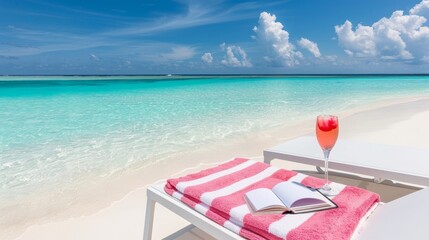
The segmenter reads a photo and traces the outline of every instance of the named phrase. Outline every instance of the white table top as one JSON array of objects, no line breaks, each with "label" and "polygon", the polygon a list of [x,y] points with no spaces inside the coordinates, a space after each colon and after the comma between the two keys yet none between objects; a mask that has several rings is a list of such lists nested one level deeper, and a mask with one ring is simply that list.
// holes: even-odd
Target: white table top
[{"label": "white table top", "polygon": [[[331,153],[329,163],[329,168],[373,176],[382,178],[395,180],[429,186],[429,149],[422,149],[406,147],[401,147],[345,140],[338,140]],[[275,158],[319,166],[324,166],[323,153],[315,137],[309,136],[304,136],[287,142],[268,149],[264,151],[264,156],[270,158]]]}]

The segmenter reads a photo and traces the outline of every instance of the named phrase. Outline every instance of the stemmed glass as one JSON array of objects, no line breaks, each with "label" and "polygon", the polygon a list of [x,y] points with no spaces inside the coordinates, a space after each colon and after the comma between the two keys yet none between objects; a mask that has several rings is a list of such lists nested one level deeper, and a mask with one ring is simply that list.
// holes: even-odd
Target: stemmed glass
[{"label": "stemmed glass", "polygon": [[329,155],[337,140],[339,131],[339,125],[337,116],[329,115],[318,115],[316,123],[316,134],[318,142],[321,147],[323,151],[325,162],[325,183],[323,187],[319,191],[326,195],[335,195],[338,193],[329,186],[328,179],[328,167]]}]

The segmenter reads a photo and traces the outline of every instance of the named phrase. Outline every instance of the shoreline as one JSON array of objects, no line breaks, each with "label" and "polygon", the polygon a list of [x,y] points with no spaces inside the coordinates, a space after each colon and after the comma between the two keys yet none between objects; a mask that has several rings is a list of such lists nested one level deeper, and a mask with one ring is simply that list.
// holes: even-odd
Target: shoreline
[{"label": "shoreline", "polygon": [[[131,201],[136,210],[141,211],[136,218],[144,217],[144,210],[145,204],[136,202],[129,199],[145,197],[145,187],[160,179],[182,175],[190,169],[194,171],[236,156],[246,157],[261,156],[263,149],[295,137],[313,133],[313,119],[303,121],[292,126],[278,127],[267,130],[262,130],[256,133],[250,132],[223,142],[215,143],[203,149],[190,149],[143,168],[134,169],[115,176],[103,183],[90,184],[94,186],[87,187],[81,196],[71,208],[60,213],[56,213],[34,221],[23,226],[15,226],[7,237],[21,239],[28,239],[41,231],[40,236],[46,237],[42,232],[59,224],[65,227],[69,225],[73,226],[86,219],[91,219],[115,210],[117,205],[127,205],[121,207],[130,208],[125,202]],[[381,125],[384,132],[390,126],[406,121],[414,117],[426,119],[429,111],[425,106],[429,106],[429,96],[425,95],[421,96],[401,97],[382,100],[356,107],[338,114],[342,120],[340,131],[340,138],[374,139]],[[381,119],[373,118],[376,122],[372,123],[375,128],[365,128],[366,124],[355,126],[373,113],[377,115],[379,111],[394,111],[396,110],[407,110],[409,115],[402,115],[392,119],[387,116]],[[142,230],[143,222],[139,221],[138,225]],[[427,104],[417,104],[423,101]],[[347,131],[341,131],[341,129],[347,129]]]}]

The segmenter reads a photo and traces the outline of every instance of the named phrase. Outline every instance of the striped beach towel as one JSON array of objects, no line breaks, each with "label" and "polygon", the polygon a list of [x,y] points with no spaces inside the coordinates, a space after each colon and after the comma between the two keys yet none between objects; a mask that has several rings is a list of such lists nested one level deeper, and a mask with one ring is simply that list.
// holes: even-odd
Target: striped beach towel
[{"label": "striped beach towel", "polygon": [[166,192],[217,223],[247,239],[298,239],[302,240],[309,239],[313,240],[322,239],[334,240],[339,239],[350,239],[360,220],[374,204],[379,201],[379,196],[369,191],[355,187],[331,182],[341,193],[331,198],[339,208],[322,211],[300,214],[283,214],[255,215],[251,214],[245,202],[244,195],[248,191],[259,188],[272,188],[277,184],[284,181],[298,181],[305,185],[313,187],[319,187],[323,185],[324,180],[299,173],[279,168],[263,163],[241,158],[237,158],[226,163],[186,176],[167,180],[165,188]]}]

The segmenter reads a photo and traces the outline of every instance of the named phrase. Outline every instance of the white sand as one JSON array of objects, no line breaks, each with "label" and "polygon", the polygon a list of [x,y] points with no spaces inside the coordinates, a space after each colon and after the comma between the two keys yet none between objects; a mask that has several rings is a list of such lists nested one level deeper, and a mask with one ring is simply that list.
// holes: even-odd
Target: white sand
[{"label": "white sand", "polygon": [[[305,122],[293,128],[280,129],[252,135],[190,152],[184,153],[180,156],[174,156],[181,161],[170,159],[171,162],[160,163],[145,170],[137,171],[134,175],[112,185],[112,188],[120,186],[126,186],[124,191],[131,187],[135,188],[121,199],[110,206],[89,215],[63,220],[54,220],[50,222],[33,225],[27,228],[17,239],[23,240],[30,239],[42,239],[46,240],[55,239],[77,239],[81,240],[90,239],[142,239],[145,213],[145,185],[153,182],[158,179],[181,175],[204,168],[220,160],[224,160],[237,156],[256,156],[261,155],[264,148],[275,145],[290,138],[313,132],[314,122]],[[364,140],[364,141],[425,148],[429,148],[429,97],[419,99],[404,99],[374,104],[364,109],[360,109],[358,113],[345,113],[341,115],[340,131],[340,138]],[[153,232],[153,239],[161,239],[190,224],[157,204],[155,215],[155,222]],[[394,191],[389,191],[389,187],[382,186],[383,190],[377,185],[368,189],[388,192],[383,196],[389,200],[411,191],[412,190]],[[173,239],[209,239],[207,235],[197,230],[192,230],[183,235]],[[275,161],[274,164],[278,164],[291,169],[310,169],[306,166]],[[195,159],[203,159],[204,164],[176,173],[182,169],[192,167],[198,161]]]}]

